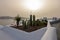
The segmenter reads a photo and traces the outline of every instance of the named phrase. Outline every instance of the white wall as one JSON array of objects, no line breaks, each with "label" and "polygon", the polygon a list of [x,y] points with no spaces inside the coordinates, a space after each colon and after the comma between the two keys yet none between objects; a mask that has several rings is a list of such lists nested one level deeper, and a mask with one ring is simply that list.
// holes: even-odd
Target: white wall
[{"label": "white wall", "polygon": [[56,28],[53,27],[49,27],[42,38],[40,39],[43,40],[57,40]]}]

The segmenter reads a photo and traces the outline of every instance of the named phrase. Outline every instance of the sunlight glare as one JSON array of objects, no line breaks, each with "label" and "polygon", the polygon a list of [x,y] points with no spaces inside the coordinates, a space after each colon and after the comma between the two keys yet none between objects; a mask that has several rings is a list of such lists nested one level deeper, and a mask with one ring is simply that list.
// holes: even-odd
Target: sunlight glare
[{"label": "sunlight glare", "polygon": [[25,7],[31,10],[36,10],[43,7],[43,2],[42,2],[39,0],[25,0],[24,3],[24,7]]}]

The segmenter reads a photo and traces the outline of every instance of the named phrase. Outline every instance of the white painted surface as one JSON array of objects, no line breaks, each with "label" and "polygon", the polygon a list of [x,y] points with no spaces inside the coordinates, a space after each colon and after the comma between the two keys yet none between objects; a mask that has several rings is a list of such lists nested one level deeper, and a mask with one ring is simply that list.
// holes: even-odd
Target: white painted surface
[{"label": "white painted surface", "polygon": [[51,27],[50,23],[50,19],[48,22],[47,29],[45,33],[41,39],[42,40],[57,40],[56,28],[55,27]]},{"label": "white painted surface", "polygon": [[50,25],[51,20],[48,20],[47,28],[51,27],[51,23]]},{"label": "white painted surface", "polygon": [[0,31],[0,40],[16,40],[12,37],[7,33],[1,30]]},{"label": "white painted surface", "polygon": [[[2,29],[0,31],[3,31],[3,32],[0,32],[1,34],[0,35],[4,36],[2,38],[5,36],[8,35],[8,37],[6,37],[6,39],[9,37],[9,38],[11,38],[11,40],[40,40],[46,31],[47,28],[46,27],[33,32],[29,33],[20,30],[9,27],[5,27]],[[3,34],[2,33],[3,33]],[[11,37],[12,37],[12,38]],[[3,39],[2,39],[3,40]]]},{"label": "white painted surface", "polygon": [[0,29],[4,28],[4,26],[0,25]]},{"label": "white painted surface", "polygon": [[53,27],[49,27],[42,38],[40,39],[43,40],[57,40],[56,28]]},{"label": "white painted surface", "polygon": [[50,23],[48,23],[48,26],[50,26],[50,27],[49,27],[42,28],[36,31],[29,33],[28,33],[24,31],[23,31],[13,28],[6,26],[2,27],[4,26],[1,26],[0,33],[0,40],[57,40],[56,29],[57,28],[52,27],[51,28]]}]

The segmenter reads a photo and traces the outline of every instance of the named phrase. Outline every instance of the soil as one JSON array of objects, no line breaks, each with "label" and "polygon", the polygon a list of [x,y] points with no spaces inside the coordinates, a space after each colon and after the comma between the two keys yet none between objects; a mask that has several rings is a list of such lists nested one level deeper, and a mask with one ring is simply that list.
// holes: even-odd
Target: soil
[{"label": "soil", "polygon": [[15,24],[15,26],[10,26],[17,29],[22,30],[26,32],[32,32],[44,27],[46,27],[46,25],[42,26],[30,26],[26,28],[25,28],[22,26],[18,26],[18,28]]}]

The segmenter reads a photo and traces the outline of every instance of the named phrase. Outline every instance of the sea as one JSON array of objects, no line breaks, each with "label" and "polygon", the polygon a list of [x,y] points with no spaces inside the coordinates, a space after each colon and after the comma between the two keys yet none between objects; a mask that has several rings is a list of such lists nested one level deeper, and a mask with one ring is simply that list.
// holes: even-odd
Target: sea
[{"label": "sea", "polygon": [[0,25],[8,25],[15,24],[15,20],[13,19],[0,19]]}]

